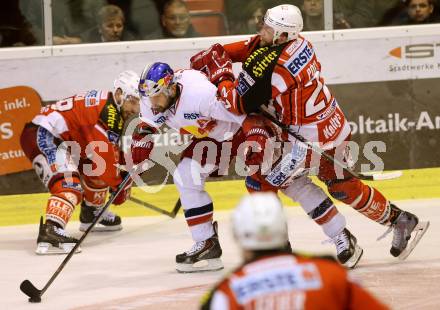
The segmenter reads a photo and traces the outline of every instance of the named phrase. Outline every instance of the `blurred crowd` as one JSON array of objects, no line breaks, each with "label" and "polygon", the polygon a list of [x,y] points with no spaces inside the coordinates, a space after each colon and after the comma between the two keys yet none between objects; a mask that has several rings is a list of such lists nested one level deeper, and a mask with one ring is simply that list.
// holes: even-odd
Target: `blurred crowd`
[{"label": "blurred crowd", "polygon": [[[251,34],[257,32],[261,26],[266,9],[273,6],[286,3],[298,6],[303,11],[304,31],[313,31],[324,30],[324,0],[204,0],[52,0],[52,14],[53,44],[67,44],[135,40],[173,38],[242,34]],[[440,22],[440,0],[333,0],[333,29],[340,29],[383,26],[424,24]],[[44,45],[43,0],[3,0],[0,12],[0,47],[14,46]]]}]

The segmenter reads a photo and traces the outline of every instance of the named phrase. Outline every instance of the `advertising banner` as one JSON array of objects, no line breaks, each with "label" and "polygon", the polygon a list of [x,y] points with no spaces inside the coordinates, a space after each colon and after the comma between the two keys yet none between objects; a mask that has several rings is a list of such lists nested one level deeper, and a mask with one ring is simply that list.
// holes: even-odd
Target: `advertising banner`
[{"label": "advertising banner", "polygon": [[440,87],[440,78],[415,80],[334,85],[330,86],[350,123],[352,131],[352,138],[360,145],[360,162],[368,162],[364,154],[374,141],[382,142],[386,151],[373,150],[384,161],[384,170],[436,167],[440,166]]},{"label": "advertising banner", "polygon": [[[359,165],[357,170],[428,168],[440,166],[440,93],[440,25],[428,26],[374,28],[304,33],[303,35],[312,42],[322,66],[322,75],[342,108],[351,125],[353,140],[359,144]],[[114,79],[121,71],[129,69],[140,73],[146,64],[156,61],[168,62],[173,68],[187,68],[192,55],[216,42],[224,43],[245,39],[249,36],[231,37],[181,39],[177,41],[160,40],[62,46],[47,47],[43,48],[47,53],[17,57],[4,57],[0,49],[0,65],[2,69],[0,85],[7,88],[0,89],[0,175],[27,170],[32,167],[19,147],[19,136],[25,122],[29,121],[40,109],[39,93],[43,104],[92,89],[112,89]],[[155,183],[161,183],[170,171],[157,165],[145,177]],[[12,184],[8,176],[0,177],[0,194],[20,191],[19,187],[6,189],[5,185]],[[41,190],[41,184],[30,179],[27,171],[19,175],[26,175],[27,190]],[[164,134],[162,146],[157,142],[158,148],[174,144],[172,135]],[[375,166],[367,154],[375,153],[383,163],[382,167]],[[236,74],[242,69],[238,63],[233,66]],[[15,85],[28,85],[29,87],[15,87]],[[179,156],[175,153],[173,159],[178,160]],[[237,177],[231,174],[229,178]]]},{"label": "advertising banner", "polygon": [[20,135],[25,123],[29,122],[40,110],[41,106],[40,97],[34,89],[24,86],[18,86],[16,87],[6,88],[0,89],[0,175],[12,173],[31,169],[32,165],[26,157],[20,146]]}]

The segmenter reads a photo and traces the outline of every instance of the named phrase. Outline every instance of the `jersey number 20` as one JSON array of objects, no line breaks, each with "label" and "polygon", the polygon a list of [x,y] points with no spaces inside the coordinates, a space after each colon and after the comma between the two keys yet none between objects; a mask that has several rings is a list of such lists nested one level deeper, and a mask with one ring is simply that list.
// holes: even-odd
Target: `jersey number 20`
[{"label": "jersey number 20", "polygon": [[[322,83],[320,79],[320,71],[315,71],[314,78],[309,81],[304,87],[315,87],[312,94],[307,100],[305,104],[305,117],[308,117],[317,113],[324,109],[326,106],[326,102],[329,102],[331,98],[331,94],[327,86]],[[326,98],[321,100],[316,102],[321,92],[323,92]]]}]

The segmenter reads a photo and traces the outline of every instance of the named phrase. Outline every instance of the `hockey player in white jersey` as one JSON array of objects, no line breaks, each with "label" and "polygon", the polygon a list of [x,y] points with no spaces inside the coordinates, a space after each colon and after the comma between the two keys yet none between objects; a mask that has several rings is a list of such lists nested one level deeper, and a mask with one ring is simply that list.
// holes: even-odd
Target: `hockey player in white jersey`
[{"label": "hockey player in white jersey", "polygon": [[[217,90],[216,86],[210,83],[206,76],[198,70],[179,70],[175,72],[167,64],[158,62],[151,65],[146,66],[141,76],[139,89],[141,94],[141,110],[140,117],[142,122],[133,134],[132,153],[133,164],[137,164],[148,159],[154,144],[147,136],[156,132],[158,128],[165,124],[183,134],[192,134],[194,138],[191,143],[182,154],[182,158],[173,175],[174,181],[178,189],[184,210],[185,217],[195,244],[190,250],[176,256],[176,269],[180,272],[192,272],[223,269],[223,265],[220,258],[222,253],[217,234],[217,225],[213,220],[213,201],[204,188],[205,180],[211,172],[206,170],[207,162],[217,166],[221,152],[221,142],[228,141],[232,143],[232,156],[236,155],[237,145],[245,139],[241,129],[245,116],[237,116],[227,111],[222,103],[218,102],[216,94]],[[201,261],[205,261],[206,265],[196,267],[193,265]]]}]

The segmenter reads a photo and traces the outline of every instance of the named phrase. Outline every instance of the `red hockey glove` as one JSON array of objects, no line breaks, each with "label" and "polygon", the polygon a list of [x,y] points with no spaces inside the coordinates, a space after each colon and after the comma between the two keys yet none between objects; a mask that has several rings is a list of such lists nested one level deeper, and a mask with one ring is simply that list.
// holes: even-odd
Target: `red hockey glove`
[{"label": "red hockey glove", "polygon": [[249,145],[245,151],[245,162],[247,166],[256,165],[260,165],[263,163],[265,146],[267,141],[270,137],[268,132],[264,129],[260,128],[255,128],[250,131],[248,136],[246,137],[246,141]]},{"label": "red hockey glove", "polygon": [[262,165],[264,157],[264,153],[266,146],[267,141],[273,136],[274,136],[271,128],[261,116],[253,115],[248,115],[244,121],[242,125],[243,131],[246,137],[246,143],[252,143],[253,147],[252,148],[250,144],[245,150],[244,156],[246,165],[250,166],[253,165]]},{"label": "red hockey glove", "polygon": [[[119,193],[115,198],[113,202],[114,205],[120,205],[126,201],[130,197],[132,184],[133,184],[133,180],[131,179],[130,179],[125,186]],[[116,188],[111,188],[110,191],[112,193],[116,191]],[[125,174],[120,176],[124,179],[125,178]]]},{"label": "red hockey glove", "polygon": [[136,165],[140,163],[149,158],[151,152],[154,146],[154,143],[149,136],[155,132],[155,129],[151,127],[145,123],[140,123],[136,128],[133,134],[132,139],[131,149],[133,164]]},{"label": "red hockey glove", "polygon": [[206,74],[211,82],[216,85],[222,81],[227,80],[234,80],[234,77],[232,67],[232,62],[230,58],[224,49],[222,45],[216,43],[206,50],[202,51],[191,57],[190,61],[191,63],[190,67],[193,69],[202,71]]}]

